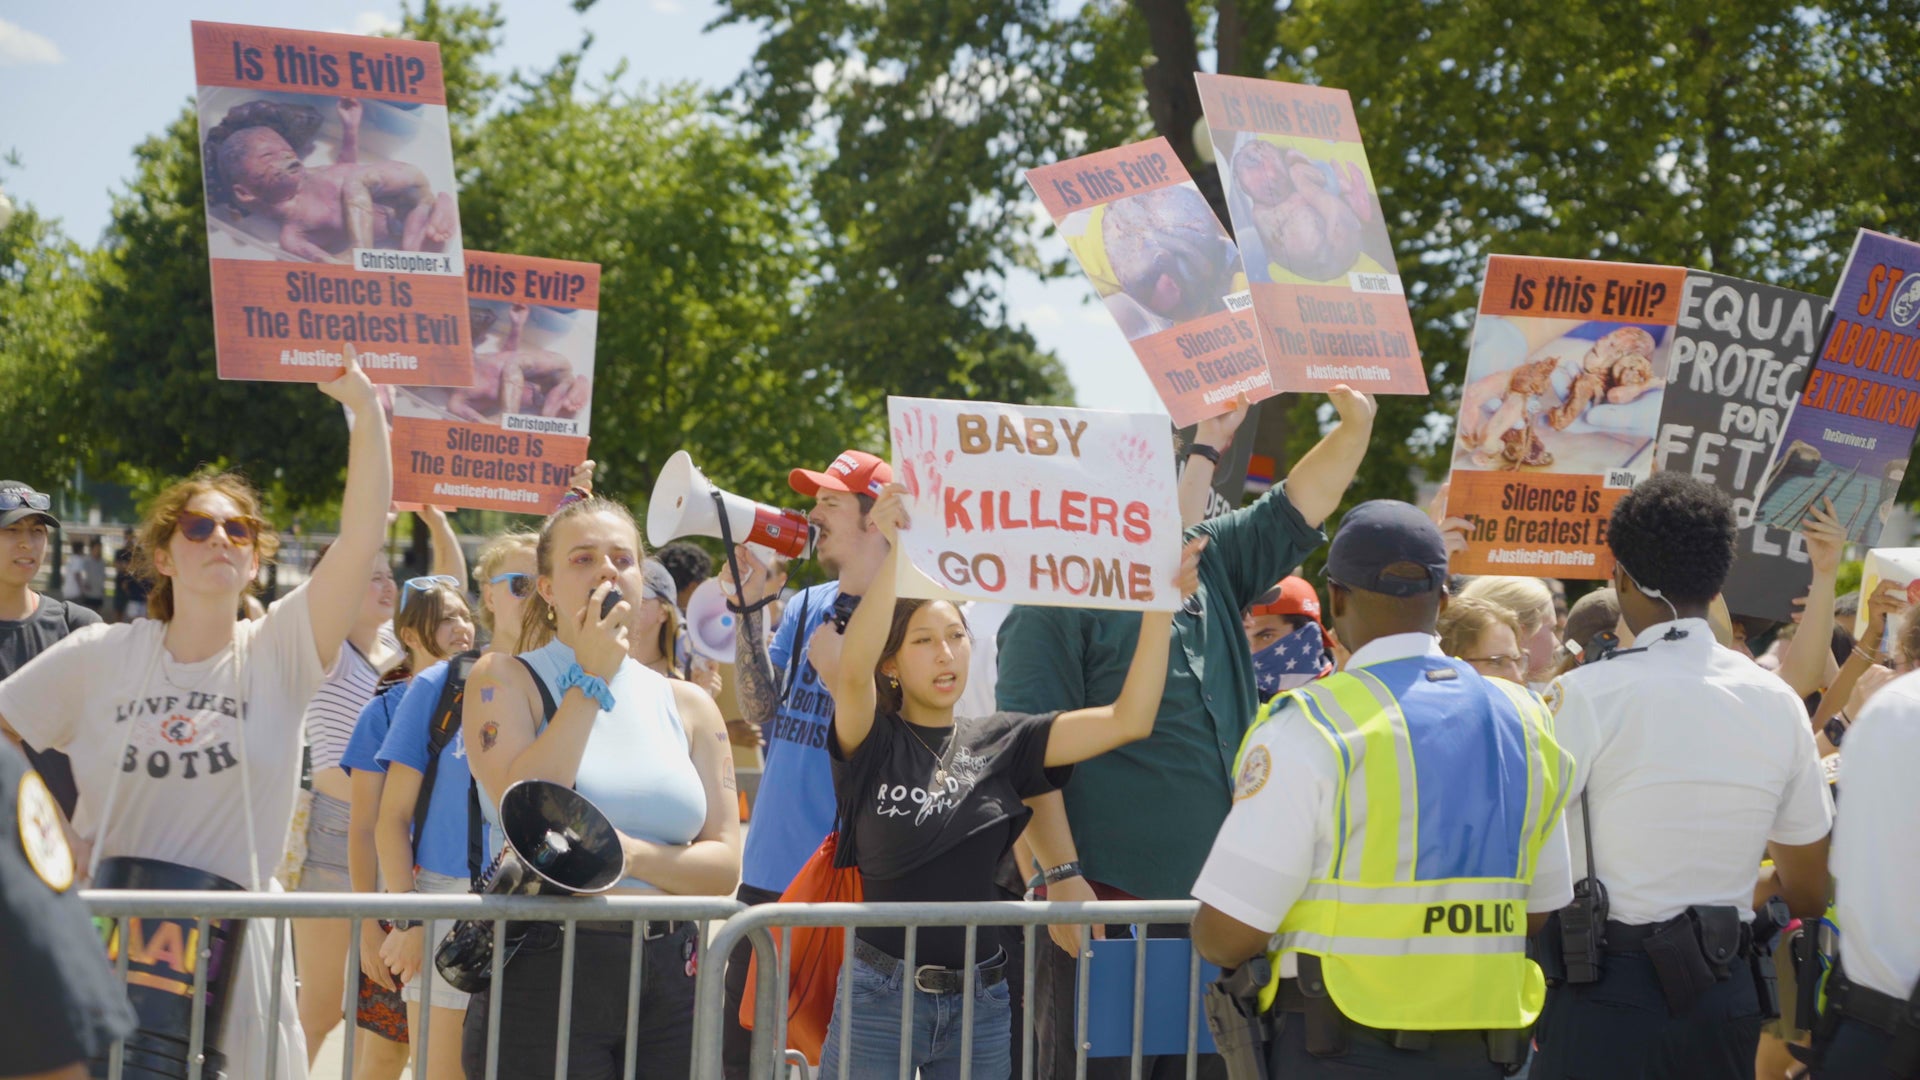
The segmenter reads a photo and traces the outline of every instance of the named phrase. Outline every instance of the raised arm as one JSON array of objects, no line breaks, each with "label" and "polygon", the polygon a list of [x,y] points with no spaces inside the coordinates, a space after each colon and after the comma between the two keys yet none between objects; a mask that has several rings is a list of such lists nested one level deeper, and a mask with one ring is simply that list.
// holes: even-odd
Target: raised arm
[{"label": "raised arm", "polygon": [[687,845],[665,845],[622,835],[627,873],[671,894],[712,896],[732,894],[739,881],[742,851],[736,778],[725,723],[712,699],[702,690],[688,683],[677,681],[670,683],[689,738],[689,751],[702,779],[708,809],[701,832]]},{"label": "raised arm", "polygon": [[1814,508],[1803,524],[1802,534],[1813,571],[1812,580],[1796,633],[1783,652],[1778,674],[1801,698],[1820,691],[1828,682],[1838,571],[1847,535],[1835,512],[1831,500],[1825,500],[1824,508]]},{"label": "raised arm", "polygon": [[1328,390],[1328,396],[1341,421],[1311,449],[1297,461],[1289,471],[1286,482],[1286,495],[1306,523],[1316,528],[1323,524],[1336,508],[1354,477],[1367,449],[1376,408],[1373,398],[1340,384]]},{"label": "raised arm", "polygon": [[843,756],[851,757],[864,742],[874,723],[877,700],[874,675],[883,653],[897,603],[896,568],[899,555],[898,532],[910,524],[901,495],[906,490],[903,484],[889,483],[868,515],[890,545],[848,624],[838,654],[830,686],[835,705],[834,733]]},{"label": "raised arm", "polygon": [[[1214,479],[1217,475],[1217,468],[1212,461],[1203,456],[1189,455],[1181,471],[1177,488],[1182,529],[1190,528],[1204,520]],[[1243,395],[1237,399],[1229,412],[1200,421],[1195,430],[1193,445],[1208,447],[1223,456],[1229,452],[1237,431],[1245,420],[1251,406]]]},{"label": "raised arm", "polygon": [[382,547],[387,523],[387,511],[392,495],[392,469],[387,426],[372,383],[358,364],[353,344],[344,345],[345,371],[334,380],[321,384],[321,390],[347,407],[353,415],[346,486],[342,501],[339,535],[312,572],[308,588],[308,606],[314,640],[322,670],[330,670],[343,640],[359,617],[368,567]]},{"label": "raised arm", "polygon": [[[1150,612],[1143,614],[1137,645],[1118,699],[1111,705],[1059,713],[1052,724],[1045,755],[1045,766],[1054,767],[1081,762],[1151,734],[1164,689],[1173,615],[1169,612]],[[1187,541],[1174,582],[1183,600],[1198,589],[1198,563],[1208,541],[1204,536]]]},{"label": "raised arm", "polygon": [[444,509],[428,505],[415,512],[429,528],[433,574],[450,576],[460,583],[459,587],[463,592],[469,588],[467,562],[456,534]]}]

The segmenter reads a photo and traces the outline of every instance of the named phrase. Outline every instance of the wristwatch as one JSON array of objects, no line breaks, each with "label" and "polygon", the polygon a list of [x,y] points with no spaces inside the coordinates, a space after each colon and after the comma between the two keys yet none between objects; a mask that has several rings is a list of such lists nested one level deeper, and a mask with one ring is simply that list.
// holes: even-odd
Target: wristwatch
[{"label": "wristwatch", "polygon": [[396,919],[388,921],[393,932],[399,932],[413,929],[422,925],[422,920],[414,919]]},{"label": "wristwatch", "polygon": [[576,662],[565,671],[558,682],[558,689],[562,697],[570,689],[578,687],[589,698],[597,702],[602,711],[612,712],[615,705],[615,699],[605,681],[596,676],[590,675]]}]

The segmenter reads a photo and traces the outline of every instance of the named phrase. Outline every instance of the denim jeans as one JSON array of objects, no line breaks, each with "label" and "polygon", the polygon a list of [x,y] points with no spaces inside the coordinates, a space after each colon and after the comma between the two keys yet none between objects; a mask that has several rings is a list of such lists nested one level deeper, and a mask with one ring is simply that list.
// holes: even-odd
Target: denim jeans
[{"label": "denim jeans", "polygon": [[[819,1075],[825,1080],[894,1080],[898,1077],[903,991],[911,988],[904,965],[888,976],[856,957],[839,974],[843,985],[851,981],[850,1000],[836,995],[835,1010],[824,1043]],[[961,1080],[960,1063],[964,996],[960,992],[933,994],[914,989],[910,1070],[917,1069],[920,1080]],[[976,980],[973,991],[973,1021],[970,1077],[974,1080],[1007,1080],[1011,1071],[1011,1006],[1007,981],[984,987]],[[843,1026],[849,1027],[848,1059],[842,1068],[839,1045]]]}]

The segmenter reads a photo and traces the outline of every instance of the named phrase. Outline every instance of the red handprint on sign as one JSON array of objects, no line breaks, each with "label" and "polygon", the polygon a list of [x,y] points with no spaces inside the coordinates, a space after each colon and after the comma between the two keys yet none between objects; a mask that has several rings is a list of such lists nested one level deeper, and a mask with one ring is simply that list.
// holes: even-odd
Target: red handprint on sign
[{"label": "red handprint on sign", "polygon": [[954,461],[954,450],[941,451],[939,436],[940,415],[915,407],[903,411],[900,424],[893,429],[895,452],[903,473],[900,480],[914,500],[925,498],[939,504],[944,486],[944,469]]}]

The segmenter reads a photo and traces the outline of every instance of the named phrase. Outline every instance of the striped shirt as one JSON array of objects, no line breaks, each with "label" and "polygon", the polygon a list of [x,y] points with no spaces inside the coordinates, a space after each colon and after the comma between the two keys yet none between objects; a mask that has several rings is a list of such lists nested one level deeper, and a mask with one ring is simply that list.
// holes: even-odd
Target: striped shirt
[{"label": "striped shirt", "polygon": [[[339,767],[342,755],[363,709],[372,698],[380,677],[369,659],[349,642],[344,642],[338,660],[305,709],[303,723],[311,753],[311,767],[313,771]],[[398,650],[389,624],[383,626],[377,652]]]}]

